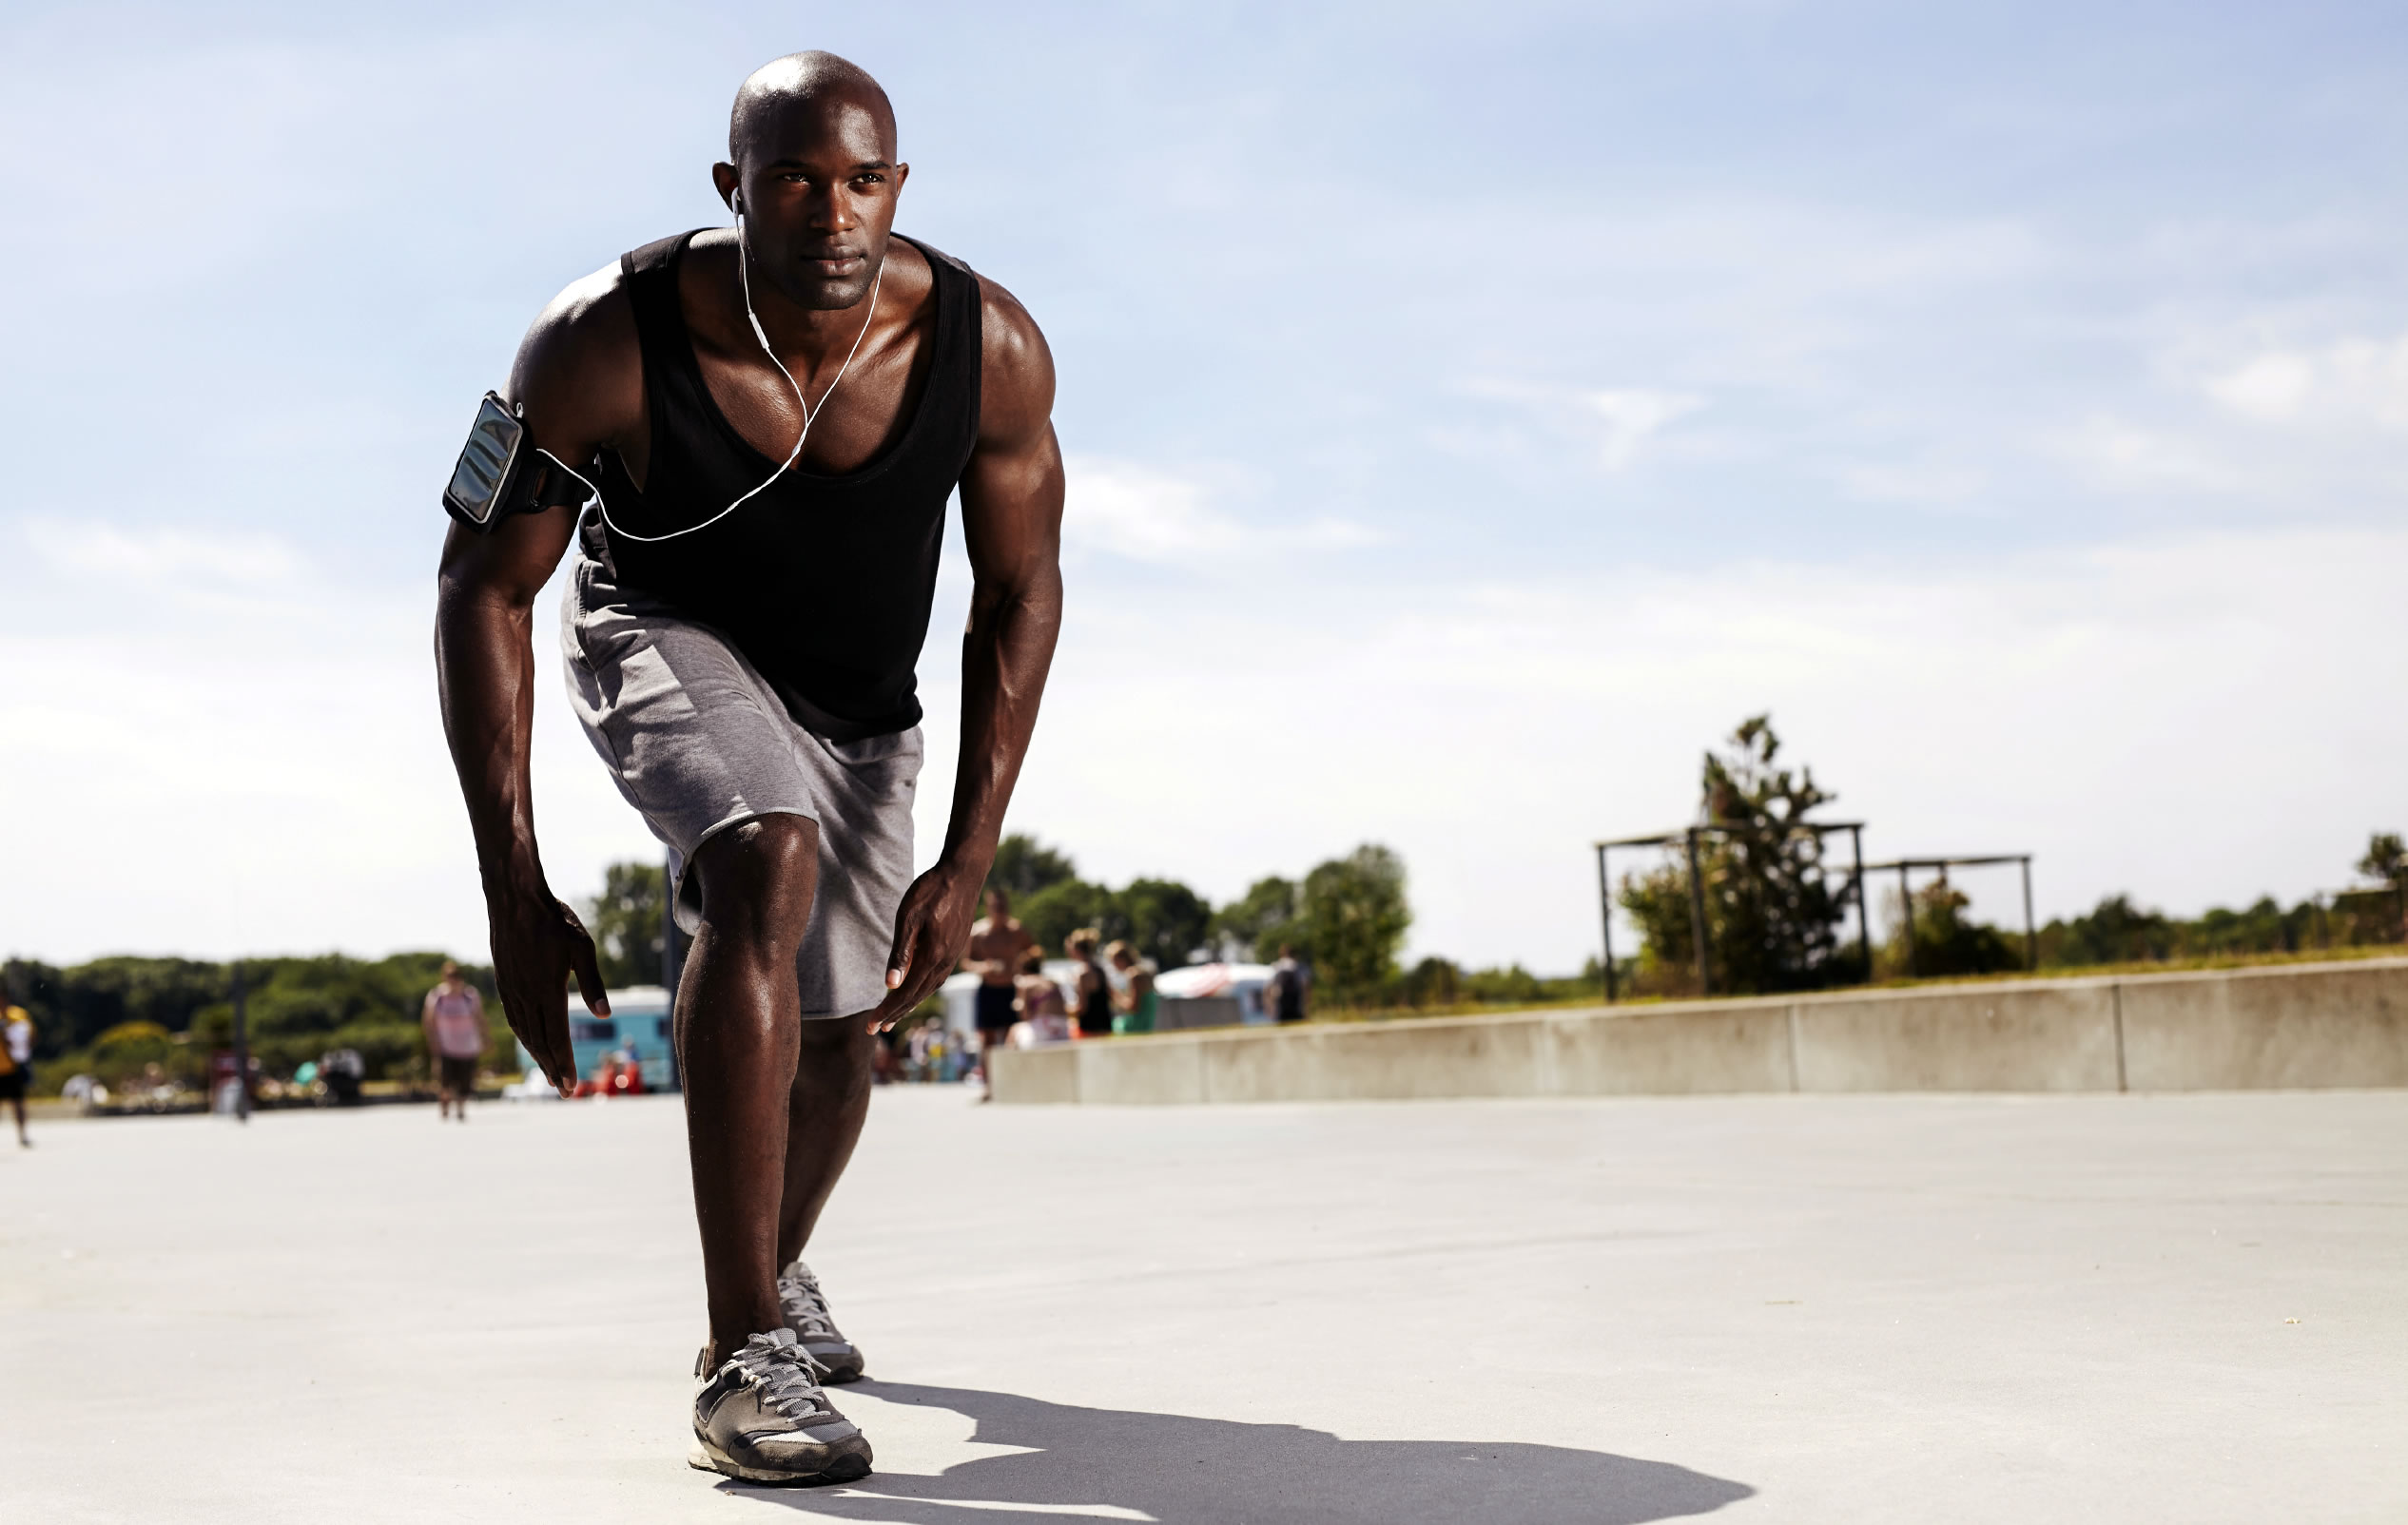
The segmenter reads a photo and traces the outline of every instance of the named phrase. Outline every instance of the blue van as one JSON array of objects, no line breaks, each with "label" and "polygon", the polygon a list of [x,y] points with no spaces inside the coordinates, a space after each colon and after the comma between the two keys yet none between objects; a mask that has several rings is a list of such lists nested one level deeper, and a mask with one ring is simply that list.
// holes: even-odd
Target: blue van
[{"label": "blue van", "polygon": [[[570,1029],[577,1073],[582,1078],[592,1076],[607,1054],[626,1049],[639,1065],[647,1091],[673,1091],[679,1089],[673,1042],[670,994],[660,986],[644,986],[608,992],[612,1016],[599,1018],[587,1012],[573,991],[570,995]],[[517,1057],[523,1070],[535,1070],[534,1061],[522,1043],[518,1045]]]}]

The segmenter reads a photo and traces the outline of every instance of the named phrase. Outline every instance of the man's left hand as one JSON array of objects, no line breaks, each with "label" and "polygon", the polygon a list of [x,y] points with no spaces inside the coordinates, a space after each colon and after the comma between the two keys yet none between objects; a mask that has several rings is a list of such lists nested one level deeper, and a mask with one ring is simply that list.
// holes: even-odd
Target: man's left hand
[{"label": "man's left hand", "polygon": [[897,914],[896,930],[886,978],[889,994],[868,1016],[869,1032],[887,1032],[935,992],[959,965],[968,941],[980,878],[959,874],[941,863],[917,878],[905,894]]}]

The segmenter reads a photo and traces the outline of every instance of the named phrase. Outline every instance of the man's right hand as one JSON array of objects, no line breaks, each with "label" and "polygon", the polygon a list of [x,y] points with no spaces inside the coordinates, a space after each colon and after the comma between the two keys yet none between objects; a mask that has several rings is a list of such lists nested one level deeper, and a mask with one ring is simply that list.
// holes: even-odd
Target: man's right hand
[{"label": "man's right hand", "polygon": [[510,1027],[556,1089],[566,1096],[578,1081],[567,1013],[567,985],[573,976],[585,1004],[595,1016],[609,1016],[610,1009],[592,937],[573,910],[547,892],[513,897],[493,907],[490,924],[496,985]]}]

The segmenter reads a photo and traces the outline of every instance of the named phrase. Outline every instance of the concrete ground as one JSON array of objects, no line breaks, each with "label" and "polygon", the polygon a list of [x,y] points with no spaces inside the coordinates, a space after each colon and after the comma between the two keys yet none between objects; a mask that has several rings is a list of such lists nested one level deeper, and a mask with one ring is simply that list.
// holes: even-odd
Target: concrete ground
[{"label": "concrete ground", "polygon": [[1178,1522],[1637,1522],[1697,1515],[1810,1521],[2400,1521],[2408,1506],[2408,1092],[2141,1097],[1805,1096],[1121,1110],[978,1108],[951,1088],[886,1091],[812,1258],[875,1378],[839,1394],[877,1444],[879,1471],[858,1487],[800,1492],[742,1489],[685,1467],[688,1368],[700,1335],[699,1280],[675,1099],[484,1109],[463,1129],[419,1110],[56,1124],[0,1158],[0,1517],[20,1521],[850,1520],[954,1525],[1030,1516]]}]

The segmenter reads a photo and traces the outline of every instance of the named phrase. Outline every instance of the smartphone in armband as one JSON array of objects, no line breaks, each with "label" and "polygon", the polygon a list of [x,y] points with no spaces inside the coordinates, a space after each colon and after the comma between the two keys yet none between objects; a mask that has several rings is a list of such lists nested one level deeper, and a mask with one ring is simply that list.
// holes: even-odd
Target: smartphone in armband
[{"label": "smartphone in armband", "polygon": [[509,514],[563,506],[581,506],[590,495],[587,483],[530,442],[518,410],[490,390],[484,397],[442,498],[445,509],[454,518],[476,532],[489,533]]}]

